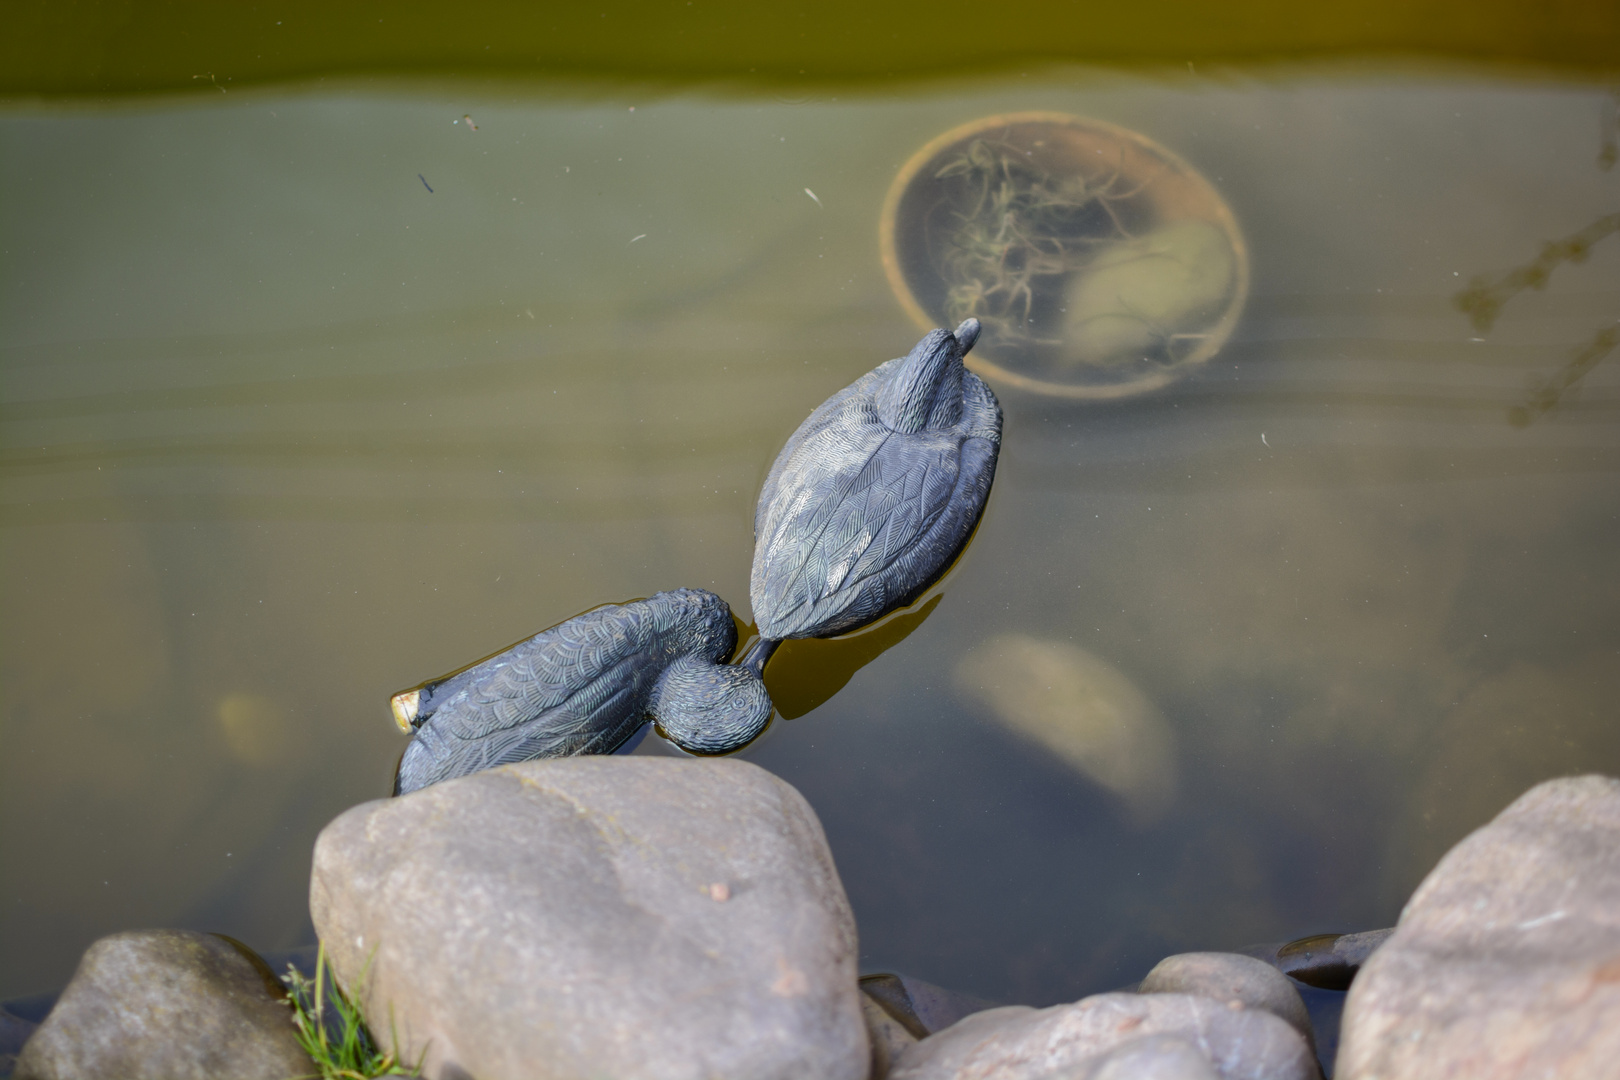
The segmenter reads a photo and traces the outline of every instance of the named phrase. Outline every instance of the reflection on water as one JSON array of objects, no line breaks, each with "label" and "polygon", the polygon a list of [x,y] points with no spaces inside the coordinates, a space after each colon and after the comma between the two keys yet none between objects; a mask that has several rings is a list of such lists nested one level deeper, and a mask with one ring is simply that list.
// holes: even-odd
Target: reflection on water
[{"label": "reflection on water", "polygon": [[855,633],[829,639],[790,639],[783,642],[767,667],[765,680],[778,714],[790,721],[807,714],[825,703],[846,686],[855,673],[911,634],[934,610],[944,598],[934,586],[935,595],[887,617],[876,624]]},{"label": "reflection on water", "polygon": [[250,694],[230,694],[219,701],[216,714],[227,745],[233,757],[246,764],[264,767],[283,765],[297,748],[292,732],[281,711],[273,702],[262,696]]},{"label": "reflection on water", "polygon": [[[1280,82],[1161,81],[1033,70],[1025,77],[807,104],[362,86],[179,98],[117,108],[0,112],[0,187],[10,211],[0,221],[0,717],[0,996],[59,986],[92,938],[128,926],[191,925],[271,950],[305,941],[309,847],[318,828],[348,805],[386,793],[402,738],[388,718],[390,692],[605,599],[702,586],[746,612],[753,503],[774,454],[811,408],[917,338],[883,277],[876,235],[882,197],[907,156],[940,130],[991,113],[1044,108],[1106,119],[1171,147],[1219,189],[1243,226],[1254,274],[1246,315],[1218,358],[1170,389],[1125,403],[1081,405],[998,388],[1007,422],[995,491],[976,538],[933,605],[896,617],[893,640],[805,643],[847,674],[788,693],[788,647],[771,664],[793,706],[746,755],[798,785],[821,815],[860,922],[865,962],[997,1000],[1048,1003],[1129,982],[1167,953],[1387,925],[1434,855],[1546,774],[1620,768],[1605,712],[1620,635],[1619,378],[1613,361],[1593,365],[1558,408],[1522,430],[1504,421],[1530,374],[1554,370],[1616,316],[1620,249],[1611,239],[1505,306],[1487,336],[1474,333],[1449,300],[1481,268],[1508,267],[1616,209],[1617,176],[1594,162],[1604,91],[1477,78],[1309,75]],[[957,687],[963,659],[1004,634],[1108,660],[1155,709],[1175,762],[1174,797],[1154,819]]]}]

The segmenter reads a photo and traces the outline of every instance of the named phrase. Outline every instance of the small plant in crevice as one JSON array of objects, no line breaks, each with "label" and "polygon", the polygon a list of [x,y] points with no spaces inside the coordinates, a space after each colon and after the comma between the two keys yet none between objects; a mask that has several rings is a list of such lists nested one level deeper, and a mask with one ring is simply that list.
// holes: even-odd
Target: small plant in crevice
[{"label": "small plant in crevice", "polygon": [[[313,1060],[318,1071],[310,1076],[325,1080],[370,1080],[380,1077],[403,1076],[414,1077],[420,1075],[421,1061],[410,1067],[399,1062],[394,1053],[384,1053],[366,1025],[359,1004],[337,985],[322,945],[318,952],[313,980],[291,965],[281,979],[286,984],[299,1044]],[[362,968],[357,985],[365,984],[375,952]],[[397,1048],[397,1034],[392,1043]]]}]

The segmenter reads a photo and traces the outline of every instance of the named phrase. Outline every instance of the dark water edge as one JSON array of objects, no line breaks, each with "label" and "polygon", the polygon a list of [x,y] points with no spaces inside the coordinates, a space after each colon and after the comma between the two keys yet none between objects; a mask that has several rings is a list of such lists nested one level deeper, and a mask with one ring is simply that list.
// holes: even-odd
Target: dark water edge
[{"label": "dark water edge", "polygon": [[1213,11],[1190,0],[1079,8],[1062,0],[1029,0],[991,12],[967,0],[883,5],[827,0],[780,11],[737,0],[684,4],[628,0],[578,7],[477,0],[450,11],[430,2],[329,4],[308,0],[287,0],[269,8],[129,2],[103,7],[33,3],[18,5],[0,51],[0,95],[57,98],[193,91],[205,95],[279,83],[372,76],[493,80],[568,79],[656,87],[659,94],[700,86],[728,88],[732,92],[890,92],[909,84],[973,74],[1003,75],[1059,63],[1100,64],[1152,72],[1194,65],[1320,64],[1383,57],[1437,64],[1484,64],[1525,75],[1600,78],[1620,70],[1620,13],[1600,0],[1564,0],[1558,3],[1344,0],[1288,8],[1265,0],[1237,0]]}]

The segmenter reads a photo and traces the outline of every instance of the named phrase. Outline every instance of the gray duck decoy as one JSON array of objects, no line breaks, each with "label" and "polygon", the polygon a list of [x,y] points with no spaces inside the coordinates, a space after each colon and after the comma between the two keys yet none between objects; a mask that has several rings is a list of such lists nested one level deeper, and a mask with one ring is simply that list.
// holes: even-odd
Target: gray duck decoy
[{"label": "gray duck decoy", "polygon": [[677,589],[626,604],[605,606],[570,619],[446,679],[395,696],[391,703],[397,723],[416,732],[402,756],[395,784],[395,795],[495,766],[542,757],[612,753],[652,718],[677,745],[693,753],[721,753],[740,748],[760,733],[773,713],[770,699],[756,671],[726,664],[737,646],[736,628],[725,600],[705,590]]},{"label": "gray duck decoy", "polygon": [[776,459],[757,502],[750,596],[760,638],[740,663],[759,672],[783,639],[831,636],[859,628],[916,599],[944,573],[966,543],[982,513],[993,480],[1000,444],[1001,412],[993,392],[961,362],[979,336],[979,321],[969,318],[953,334],[938,328],[924,337],[907,356],[884,363],[823,403],[794,433]]}]

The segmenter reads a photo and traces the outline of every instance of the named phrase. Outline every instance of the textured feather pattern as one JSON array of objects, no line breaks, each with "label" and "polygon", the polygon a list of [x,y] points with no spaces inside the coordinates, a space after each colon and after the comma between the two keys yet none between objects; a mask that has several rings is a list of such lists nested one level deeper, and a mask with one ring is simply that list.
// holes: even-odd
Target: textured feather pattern
[{"label": "textured feather pattern", "polygon": [[657,678],[679,657],[690,655],[712,663],[726,660],[736,645],[735,627],[725,601],[707,591],[682,589],[658,594],[650,599],[596,609],[544,631],[456,677],[456,691],[436,702],[408,745],[400,767],[398,789],[403,792],[494,766],[541,757],[611,752],[644,724]]},{"label": "textured feather pattern", "polygon": [[828,636],[857,628],[915,599],[942,574],[962,548],[982,512],[993,479],[1000,440],[1001,411],[990,389],[973,373],[960,371],[961,406],[954,423],[925,427],[911,434],[890,429],[879,415],[878,394],[905,360],[887,361],[823,403],[792,436],[771,469],[756,509],[751,601],[761,636],[776,639]]}]

